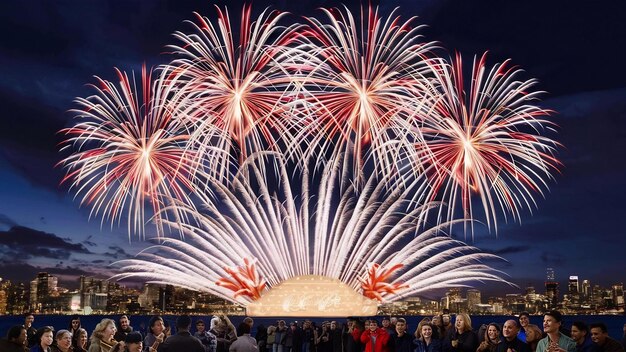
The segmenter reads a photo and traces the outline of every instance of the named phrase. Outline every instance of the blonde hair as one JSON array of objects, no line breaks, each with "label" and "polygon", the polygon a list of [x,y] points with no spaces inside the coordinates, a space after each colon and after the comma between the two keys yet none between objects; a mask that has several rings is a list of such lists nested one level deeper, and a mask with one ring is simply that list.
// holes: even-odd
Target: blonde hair
[{"label": "blonde hair", "polygon": [[543,334],[541,330],[537,325],[533,324],[528,324],[525,329],[526,333],[527,334],[529,330],[532,330],[535,334],[535,339],[531,341],[526,341],[528,342],[532,342],[540,340],[543,336],[542,337]]},{"label": "blonde hair", "polygon": [[429,321],[422,320],[418,325],[418,326],[414,334],[414,335],[417,339],[421,339],[422,337],[422,331],[421,331],[424,326],[429,326],[434,334],[435,332],[435,326],[431,323],[433,322]]},{"label": "blonde hair", "polygon": [[106,318],[105,318],[101,320],[101,322],[97,324],[92,334],[90,341],[93,343],[96,341],[101,340],[104,332],[109,325],[110,323],[115,329],[115,324],[114,320]]},{"label": "blonde hair", "polygon": [[456,315],[455,321],[456,323],[456,318],[457,320],[459,316],[463,318],[463,330],[466,331],[472,331],[471,319],[469,315],[466,313],[460,313]]}]

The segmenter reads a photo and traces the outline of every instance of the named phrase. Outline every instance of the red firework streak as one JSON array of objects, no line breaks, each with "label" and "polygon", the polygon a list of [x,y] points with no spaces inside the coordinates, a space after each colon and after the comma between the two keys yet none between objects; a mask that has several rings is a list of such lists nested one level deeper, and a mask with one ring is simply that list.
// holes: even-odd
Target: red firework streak
[{"label": "red firework streak", "polygon": [[401,289],[408,288],[408,286],[401,283],[391,283],[387,282],[393,274],[404,266],[403,264],[397,264],[387,269],[381,268],[381,265],[375,263],[368,271],[368,278],[362,283],[363,295],[371,299],[375,299],[381,302],[383,301],[383,296],[389,294],[394,294]]},{"label": "red firework streak", "polygon": [[261,292],[266,288],[266,283],[261,280],[256,270],[254,263],[252,263],[246,258],[244,261],[244,265],[233,269],[226,267],[224,268],[231,277],[227,278],[223,277],[217,280],[216,285],[224,287],[235,292],[234,296],[235,298],[241,295],[250,297],[253,300],[258,300],[261,296]]}]

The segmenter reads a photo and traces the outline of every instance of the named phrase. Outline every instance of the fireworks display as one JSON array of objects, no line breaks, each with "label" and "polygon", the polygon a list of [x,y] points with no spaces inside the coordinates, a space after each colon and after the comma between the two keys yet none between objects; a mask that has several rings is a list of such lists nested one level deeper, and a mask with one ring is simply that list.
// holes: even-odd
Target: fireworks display
[{"label": "fireworks display", "polygon": [[[102,214],[103,220],[108,219],[119,222],[124,218],[128,219],[129,236],[133,233],[143,234],[146,217],[154,214],[159,233],[164,232],[159,217],[168,213],[160,211],[174,200],[192,204],[188,195],[195,187],[191,179],[196,171],[194,152],[186,149],[188,138],[185,127],[172,118],[172,107],[167,98],[171,89],[162,76],[152,82],[152,72],[148,73],[144,66],[141,78],[141,90],[137,89],[135,78],[117,70],[119,85],[100,79],[94,95],[76,101],[81,108],[74,111],[79,121],[75,126],[60,131],[68,137],[65,148],[73,148],[77,151],[59,163],[69,170],[62,182],[70,182],[77,195],[82,195],[81,204],[91,205],[93,214]],[[147,214],[145,208],[148,203],[152,211]]]},{"label": "fireworks display", "polygon": [[413,134],[407,123],[410,118],[423,104],[425,92],[421,86],[428,68],[426,64],[428,51],[434,47],[433,43],[423,43],[417,33],[421,27],[413,25],[414,17],[403,23],[393,12],[388,18],[383,18],[371,6],[367,9],[362,9],[360,26],[356,25],[353,15],[348,11],[322,9],[329,22],[324,23],[316,18],[307,18],[310,25],[304,33],[312,41],[306,56],[312,68],[303,81],[312,117],[309,127],[322,132],[316,133],[312,145],[323,151],[331,149],[336,153],[346,152],[354,154],[350,172],[358,182],[363,175],[365,158],[371,157],[377,172],[386,174],[395,170],[396,155],[405,147],[420,139],[418,135]]},{"label": "fireworks display", "polygon": [[[168,239],[162,244],[147,249],[136,258],[121,261],[115,264],[125,270],[115,278],[147,278],[153,282],[174,284],[196,290],[213,292],[226,299],[232,299],[235,292],[237,302],[246,304],[264,284],[272,287],[294,276],[317,275],[339,279],[356,291],[362,288],[368,297],[387,301],[461,283],[469,278],[485,281],[505,281],[497,270],[482,262],[488,259],[502,260],[441,233],[449,224],[445,223],[429,228],[422,228],[420,218],[426,217],[435,203],[412,208],[410,198],[415,190],[401,187],[399,183],[389,191],[389,184],[370,177],[359,192],[352,186],[341,187],[341,162],[326,166],[320,180],[313,185],[314,176],[309,176],[306,169],[293,182],[280,154],[272,162],[280,167],[276,176],[281,182],[268,181],[260,167],[268,156],[252,155],[230,187],[215,183],[215,197],[205,197],[198,208],[206,211],[187,209],[193,222],[168,224],[184,233],[184,239]],[[251,257],[255,260],[256,270],[251,267]]]},{"label": "fireworks display", "polygon": [[284,15],[274,11],[264,11],[254,22],[251,18],[251,7],[243,7],[238,43],[233,36],[234,27],[227,10],[217,9],[218,19],[216,27],[205,17],[198,15],[191,34],[176,32],[175,37],[182,44],[170,46],[179,58],[173,60],[169,66],[175,77],[174,85],[178,88],[175,99],[179,117],[190,129],[191,142],[202,161],[210,164],[209,169],[220,178],[228,174],[230,165],[243,162],[249,153],[270,149],[277,150],[278,138],[288,145],[294,146],[290,125],[294,119],[293,105],[289,103],[290,88],[294,82],[288,71],[288,64],[295,51],[287,45],[296,38],[295,25],[285,29],[277,25]]},{"label": "fireworks display", "polygon": [[475,60],[471,74],[471,84],[467,93],[464,82],[461,56],[457,55],[451,65],[441,62],[432,65],[434,77],[432,108],[428,108],[429,114],[415,119],[416,127],[423,135],[423,142],[415,144],[413,164],[425,166],[432,200],[439,197],[447,203],[445,219],[454,219],[457,202],[461,202],[464,218],[475,219],[476,213],[472,199],[477,197],[488,227],[496,226],[499,213],[506,218],[508,213],[516,220],[520,219],[520,209],[535,207],[533,194],[547,188],[546,179],[550,179],[552,172],[558,170],[560,163],[554,156],[558,143],[540,133],[553,128],[553,124],[546,119],[550,112],[532,104],[540,93],[528,90],[535,84],[535,80],[517,81],[520,70],[510,66],[508,62],[496,65],[489,70],[486,66],[486,54]]},{"label": "fireworks display", "polygon": [[358,17],[346,9],[321,9],[323,20],[308,16],[303,24],[284,25],[287,14],[266,10],[253,20],[251,7],[244,6],[238,27],[225,9],[217,8],[217,21],[198,15],[190,33],[176,32],[171,61],[153,75],[143,71],[141,89],[125,74],[118,71],[119,85],[100,79],[94,95],[78,99],[77,124],[62,131],[67,137],[62,151],[72,153],[59,163],[68,170],[64,181],[103,221],[128,222],[129,233],[144,233],[144,225],[151,219],[156,223],[159,242],[132,259],[120,260],[117,279],[138,278],[205,291],[243,304],[259,299],[265,291],[291,278],[315,275],[336,279],[365,296],[383,302],[475,281],[506,281],[504,274],[485,263],[503,259],[454,239],[446,233],[454,224],[465,224],[473,234],[473,221],[484,221],[490,229],[497,228],[497,217],[519,221],[523,211],[535,208],[535,194],[544,195],[548,181],[561,165],[554,155],[559,146],[549,135],[555,127],[548,119],[550,111],[535,105],[540,92],[532,90],[535,80],[519,80],[520,71],[506,62],[487,68],[486,54],[474,62],[469,85],[465,81],[460,54],[449,62],[434,54],[441,49],[423,40],[413,18],[404,21],[394,12],[386,18],[373,7],[362,8]]}]

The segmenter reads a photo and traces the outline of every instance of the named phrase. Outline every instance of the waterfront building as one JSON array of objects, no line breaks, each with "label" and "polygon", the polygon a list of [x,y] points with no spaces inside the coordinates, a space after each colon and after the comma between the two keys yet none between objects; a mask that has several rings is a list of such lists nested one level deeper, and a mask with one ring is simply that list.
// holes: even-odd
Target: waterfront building
[{"label": "waterfront building", "polygon": [[623,285],[624,284],[620,283],[618,284],[614,284],[611,291],[612,293],[612,298],[614,307],[618,310],[622,309],[623,311],[624,307],[624,294]]},{"label": "waterfront building", "polygon": [[546,295],[548,300],[546,309],[555,309],[558,307],[559,297],[559,284],[556,280],[554,269],[550,268],[547,268],[547,272],[545,284]]},{"label": "waterfront building", "polygon": [[6,288],[5,289],[6,285],[3,281],[2,283],[2,278],[0,278],[0,315],[4,315],[7,311],[8,301],[8,294]]},{"label": "waterfront building", "polygon": [[485,307],[477,307],[482,304],[481,297],[481,293],[479,290],[475,289],[468,289],[466,293],[467,297],[467,303],[469,311],[470,312],[475,312],[479,310],[485,310]]}]

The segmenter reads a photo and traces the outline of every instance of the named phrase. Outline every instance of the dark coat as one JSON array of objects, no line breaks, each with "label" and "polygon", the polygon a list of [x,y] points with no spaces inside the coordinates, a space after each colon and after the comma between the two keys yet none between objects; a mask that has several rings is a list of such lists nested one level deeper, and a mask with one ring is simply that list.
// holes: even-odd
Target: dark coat
[{"label": "dark coat", "polygon": [[[460,335],[456,330],[450,334],[444,339],[443,346],[443,352],[475,352],[478,346],[478,339],[476,333],[473,331],[465,331]],[[457,347],[452,346],[452,340],[458,340]]]},{"label": "dark coat", "polygon": [[194,337],[187,331],[180,331],[175,335],[173,335],[167,338],[159,350],[165,352],[204,352],[205,350],[200,340]]},{"label": "dark coat", "polygon": [[395,333],[390,335],[390,338],[388,344],[389,350],[392,352],[413,352],[415,348],[414,341],[414,336],[409,334],[405,333],[401,336],[399,336]]},{"label": "dark coat", "polygon": [[507,352],[508,349],[514,350],[517,352],[531,352],[530,347],[528,344],[522,341],[517,338],[516,337],[513,341],[509,341],[505,339],[504,339],[498,344],[496,348],[496,352]]},{"label": "dark coat", "polygon": [[23,345],[18,344],[14,342],[6,340],[7,339],[4,339],[0,340],[0,351],[5,352],[24,352],[29,350]]},{"label": "dark coat", "polygon": [[442,352],[442,341],[433,337],[430,344],[426,345],[425,341],[422,339],[416,339],[414,340],[415,348],[415,352]]}]

